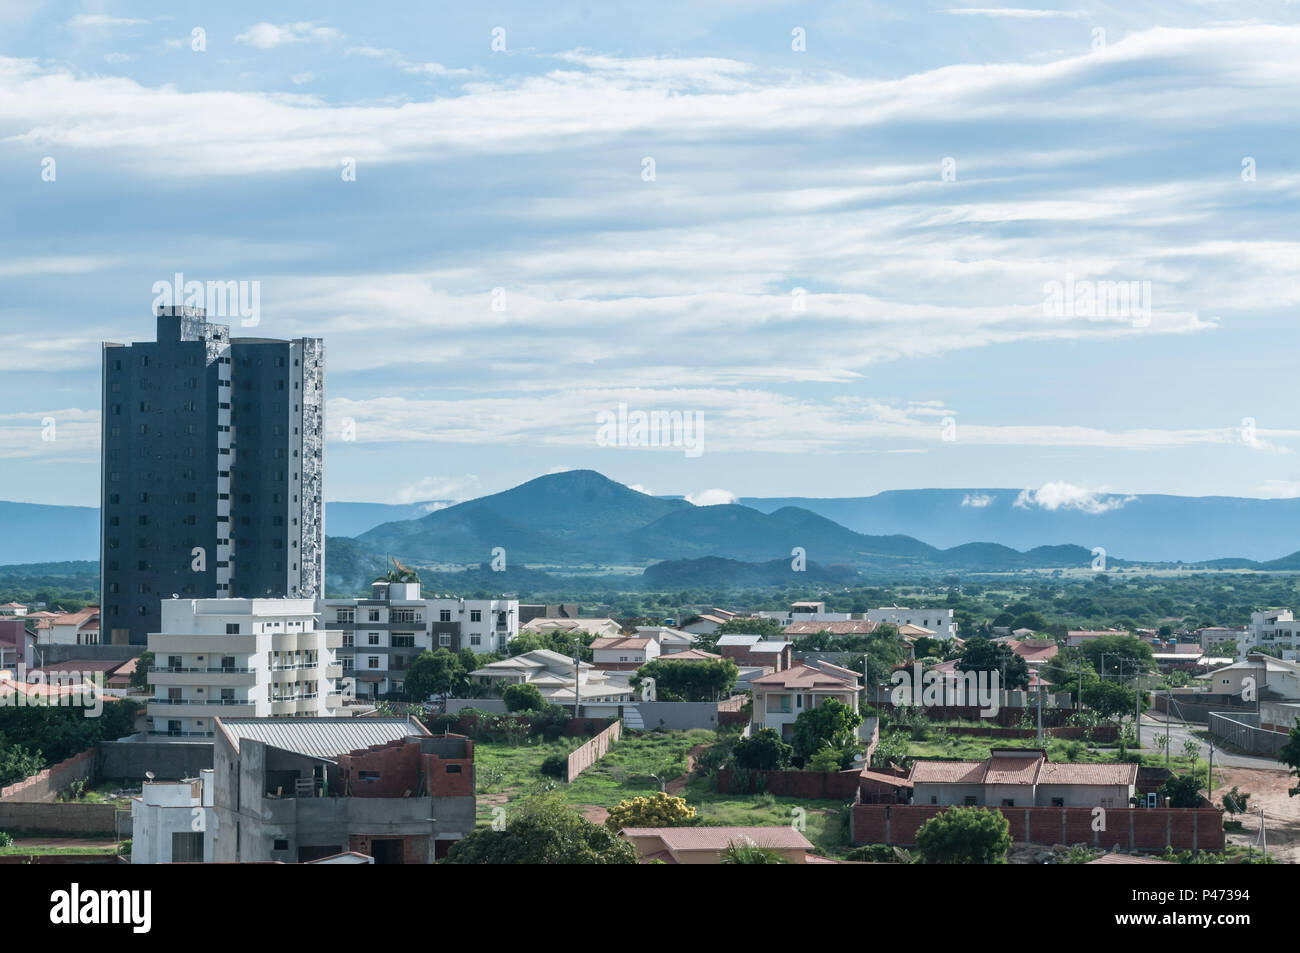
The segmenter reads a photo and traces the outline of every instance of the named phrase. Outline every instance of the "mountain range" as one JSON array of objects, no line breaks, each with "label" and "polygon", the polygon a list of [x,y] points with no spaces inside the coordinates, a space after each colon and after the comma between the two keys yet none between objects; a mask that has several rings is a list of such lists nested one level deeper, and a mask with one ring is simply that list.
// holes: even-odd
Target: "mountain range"
[{"label": "mountain range", "polygon": [[[734,576],[738,564],[776,566],[800,558],[825,573],[958,570],[975,571],[1088,567],[1095,547],[1105,547],[1108,565],[1179,561],[1215,568],[1300,569],[1300,554],[1287,555],[1300,535],[1300,499],[1269,500],[1155,495],[1076,499],[1065,504],[1013,489],[935,489],[891,491],[857,499],[747,498],[731,504],[698,507],[682,499],[644,494],[587,469],[542,476],[506,491],[458,503],[432,500],[399,505],[331,501],[327,506],[327,576],[341,580],[375,571],[388,553],[421,566],[459,567],[489,563],[500,548],[511,568],[632,572],[658,563],[694,561],[691,571]],[[97,558],[99,530],[97,508],[0,502],[0,564]]]}]

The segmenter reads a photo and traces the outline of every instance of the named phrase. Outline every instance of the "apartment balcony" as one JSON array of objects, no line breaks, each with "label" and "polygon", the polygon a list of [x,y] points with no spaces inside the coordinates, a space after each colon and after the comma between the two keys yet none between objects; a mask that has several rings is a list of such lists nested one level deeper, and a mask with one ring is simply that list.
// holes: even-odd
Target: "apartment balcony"
[{"label": "apartment balcony", "polygon": [[228,687],[249,687],[255,683],[256,674],[249,668],[166,668],[152,667],[147,676],[149,684],[162,687],[175,686],[192,686],[217,688]]},{"label": "apartment balcony", "polygon": [[344,632],[332,630],[325,630],[325,646],[329,649],[338,649],[344,647]]},{"label": "apartment balcony", "polygon": [[326,707],[331,710],[344,707],[344,702],[343,693],[335,691],[326,694],[325,699]]},{"label": "apartment balcony", "polygon": [[343,667],[339,664],[327,664],[325,667],[325,677],[328,679],[337,679],[343,677]]},{"label": "apartment balcony", "polygon": [[164,699],[154,698],[149,700],[147,710],[149,717],[166,719],[171,718],[252,717],[256,715],[256,706],[253,701],[245,699]]}]

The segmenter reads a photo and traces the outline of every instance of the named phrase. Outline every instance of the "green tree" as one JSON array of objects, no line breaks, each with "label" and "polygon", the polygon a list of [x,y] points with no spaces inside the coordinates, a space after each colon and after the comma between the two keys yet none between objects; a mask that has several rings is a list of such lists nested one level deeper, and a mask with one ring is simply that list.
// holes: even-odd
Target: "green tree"
[{"label": "green tree", "polygon": [[560,792],[550,792],[519,799],[509,807],[506,823],[500,830],[482,826],[452,846],[445,862],[453,864],[519,864],[542,865],[581,864],[636,864],[637,856],[633,846],[605,827],[591,823],[569,806]]},{"label": "green tree", "polygon": [[749,770],[777,770],[789,767],[793,756],[793,748],[782,740],[781,736],[775,729],[764,728],[756,731],[749,737],[737,741],[732,750],[732,758],[737,767]]},{"label": "green tree", "polygon": [[0,787],[16,783],[41,771],[46,766],[39,751],[32,751],[16,745],[0,748]]},{"label": "green tree", "polygon": [[679,701],[698,702],[715,701],[729,695],[738,677],[738,668],[731,659],[673,661],[660,658],[652,660],[642,667],[628,680],[633,689],[638,689],[645,678],[654,679],[657,699],[661,701]]},{"label": "green tree", "polygon": [[1024,688],[1028,686],[1029,676],[1028,667],[1024,658],[1016,654],[1004,643],[996,643],[981,637],[976,637],[969,640],[956,667],[960,672],[983,672],[996,673],[1004,689]]},{"label": "green tree", "polygon": [[793,745],[795,756],[802,760],[806,760],[823,748],[829,746],[841,751],[856,741],[855,731],[862,722],[862,717],[857,710],[831,697],[814,708],[805,710],[796,719],[793,731]]},{"label": "green tree", "polygon": [[502,692],[502,698],[509,712],[526,711],[540,711],[546,708],[547,704],[537,686],[529,683],[508,685]]},{"label": "green tree", "polygon": [[449,694],[466,684],[467,674],[458,657],[445,647],[433,652],[424,651],[413,660],[407,670],[405,680],[405,691],[409,698],[422,701],[432,695]]},{"label": "green tree", "polygon": [[1159,794],[1163,797],[1168,798],[1170,806],[1176,808],[1194,808],[1200,806],[1201,798],[1200,792],[1203,786],[1194,772],[1183,775],[1177,775],[1166,780],[1159,790]]},{"label": "green tree", "polygon": [[663,792],[658,792],[652,795],[626,799],[610,809],[604,825],[616,833],[624,828],[647,827],[671,827],[688,823],[695,818],[695,809],[687,805],[685,798],[673,796]]},{"label": "green tree", "polygon": [[137,658],[135,668],[132,672],[129,681],[130,689],[137,693],[148,693],[150,689],[148,678],[149,670],[155,665],[155,652],[146,650]]},{"label": "green tree", "polygon": [[927,821],[916,833],[916,848],[924,864],[1003,864],[1012,841],[1009,822],[999,811],[975,807],[956,807],[949,809]]},{"label": "green tree", "polygon": [[[1300,781],[1300,722],[1297,722],[1290,730],[1287,743],[1281,749],[1279,753],[1279,761],[1291,769],[1289,773],[1296,776]],[[1288,789],[1289,796],[1295,796],[1300,795],[1300,782],[1296,787]]]}]

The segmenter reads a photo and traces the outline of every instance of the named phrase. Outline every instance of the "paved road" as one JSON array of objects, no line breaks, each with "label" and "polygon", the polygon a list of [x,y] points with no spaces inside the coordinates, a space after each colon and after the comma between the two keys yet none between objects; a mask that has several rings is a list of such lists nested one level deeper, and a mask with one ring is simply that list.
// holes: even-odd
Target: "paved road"
[{"label": "paved road", "polygon": [[[1185,742],[1191,740],[1197,744],[1202,761],[1208,760],[1210,748],[1206,742],[1192,735],[1192,729],[1204,730],[1206,726],[1173,719],[1167,729],[1163,713],[1156,713],[1156,718],[1150,713],[1144,713],[1142,720],[1144,752],[1154,747],[1155,734],[1169,733],[1170,737],[1170,754],[1175,757],[1182,755]],[[1216,746],[1214,753],[1215,766],[1284,770],[1274,758],[1236,754],[1228,752]]]}]

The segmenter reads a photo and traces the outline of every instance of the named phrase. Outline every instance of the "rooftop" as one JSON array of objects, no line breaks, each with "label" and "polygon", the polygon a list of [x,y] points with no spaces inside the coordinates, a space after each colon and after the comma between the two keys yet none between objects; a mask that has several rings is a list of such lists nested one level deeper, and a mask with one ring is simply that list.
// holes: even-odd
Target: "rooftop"
[{"label": "rooftop", "polygon": [[430,731],[413,718],[337,717],[316,718],[215,718],[218,730],[225,734],[237,751],[241,740],[259,741],[269,746],[324,760],[334,760],[340,755],[413,736],[430,736]]}]

